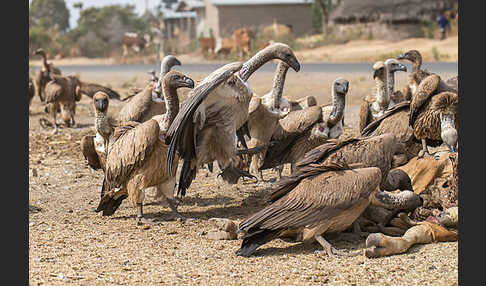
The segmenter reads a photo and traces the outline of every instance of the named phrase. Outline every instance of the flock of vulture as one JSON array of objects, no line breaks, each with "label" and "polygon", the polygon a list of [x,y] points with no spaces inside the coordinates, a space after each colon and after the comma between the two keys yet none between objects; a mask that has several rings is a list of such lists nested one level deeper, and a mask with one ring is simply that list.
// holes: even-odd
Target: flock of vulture
[{"label": "flock of vulture", "polygon": [[[198,82],[171,68],[182,63],[171,54],[162,60],[160,76],[153,74],[150,82],[127,99],[118,115],[109,114],[109,101],[121,98],[114,90],[95,84],[82,82],[74,76],[64,76],[47,61],[43,50],[36,51],[43,57],[43,66],[36,79],[37,92],[47,105],[46,109],[53,118],[53,131],[57,133],[56,113],[60,113],[65,125],[74,125],[75,105],[83,93],[91,97],[96,134],[81,138],[81,148],[89,166],[104,173],[99,205],[96,210],[106,216],[113,215],[126,197],[137,207],[136,224],[149,224],[154,222],[143,215],[144,189],[156,187],[156,198],[166,199],[175,218],[185,219],[176,209],[200,169],[207,167],[212,173],[214,160],[221,171],[218,175],[232,185],[244,176],[263,181],[262,170],[274,168],[280,179],[271,186],[266,207],[239,222],[238,231],[243,233],[241,247],[235,254],[246,257],[252,255],[258,247],[276,238],[307,242],[316,240],[329,255],[357,255],[353,252],[336,249],[324,238],[323,234],[341,232],[352,228],[357,235],[365,235],[359,222],[372,219],[377,223],[379,232],[392,233],[396,227],[386,225],[400,217],[408,226],[417,224],[408,220],[407,213],[422,205],[423,199],[414,192],[409,175],[396,167],[407,163],[411,158],[431,156],[428,147],[445,144],[451,152],[458,152],[458,93],[457,81],[444,81],[438,75],[421,68],[422,59],[419,51],[411,50],[398,57],[376,62],[372,68],[377,90],[375,94],[366,98],[360,110],[359,137],[338,139],[343,132],[344,112],[349,83],[345,78],[335,78],[330,88],[332,104],[320,106],[312,95],[294,101],[283,98],[283,88],[288,68],[299,71],[301,66],[290,47],[282,43],[272,43],[246,61],[226,64]],[[271,91],[263,95],[252,93],[248,80],[255,71],[270,60],[278,60]],[[369,257],[384,255],[386,247],[384,239],[373,232],[366,241]],[[412,61],[408,84],[401,90],[395,90],[394,73],[408,70],[399,60]],[[188,98],[180,105],[178,88],[191,88]],[[452,219],[447,211],[438,218],[439,224],[445,225]],[[291,163],[291,175],[282,177],[282,169],[285,163]],[[30,100],[35,95],[31,79],[29,85]]]}]

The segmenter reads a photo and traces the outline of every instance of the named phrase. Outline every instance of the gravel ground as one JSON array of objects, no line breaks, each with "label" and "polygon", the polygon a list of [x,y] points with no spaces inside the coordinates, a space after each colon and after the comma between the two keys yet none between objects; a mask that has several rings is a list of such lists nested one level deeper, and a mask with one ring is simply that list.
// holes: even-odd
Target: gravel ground
[{"label": "gravel ground", "polygon": [[[98,204],[103,172],[91,170],[87,165],[79,148],[79,141],[85,134],[93,134],[93,115],[89,98],[84,97],[77,106],[76,127],[61,129],[57,135],[51,135],[39,126],[39,118],[47,117],[37,96],[32,102],[29,126],[29,285],[217,285],[458,285],[458,241],[414,246],[405,254],[371,260],[363,256],[330,258],[324,253],[315,253],[322,248],[317,244],[288,243],[280,240],[275,240],[263,246],[250,258],[236,257],[235,252],[241,244],[240,240],[217,241],[206,238],[205,233],[215,227],[208,220],[213,217],[226,218],[238,221],[263,207],[262,199],[271,183],[259,185],[247,180],[235,185],[228,185],[206,170],[200,170],[178,211],[189,219],[185,222],[172,220],[169,208],[154,201],[148,192],[145,201],[144,212],[148,218],[157,218],[160,224],[148,227],[137,226],[135,222],[136,210],[126,199],[112,217],[104,217],[93,211]],[[350,74],[351,87],[347,102],[345,122],[348,126],[343,137],[355,135],[359,98],[373,86],[370,74]],[[310,93],[326,95],[319,97],[320,102],[330,102],[328,90],[320,87],[330,85],[335,75],[309,75],[289,74],[287,84],[299,79]],[[338,248],[357,249],[364,247],[364,241],[346,241],[344,236],[334,235],[326,237]],[[256,92],[263,93],[271,84],[272,74],[258,76],[251,84]],[[297,88],[286,88],[287,96],[293,98],[308,95]],[[110,104],[110,113],[118,110],[121,105],[113,100]],[[275,180],[275,173],[266,170],[264,177],[268,180]],[[121,79],[113,80],[113,88],[121,91]],[[103,83],[111,80],[98,79]],[[283,174],[290,173],[287,167]],[[189,75],[197,79],[198,75]]]}]

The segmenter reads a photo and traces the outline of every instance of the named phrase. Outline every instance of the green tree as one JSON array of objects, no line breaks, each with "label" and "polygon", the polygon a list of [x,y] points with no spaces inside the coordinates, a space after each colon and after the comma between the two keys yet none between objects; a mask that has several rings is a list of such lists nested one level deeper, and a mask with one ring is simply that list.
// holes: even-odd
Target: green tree
[{"label": "green tree", "polygon": [[150,27],[148,20],[143,17],[139,17],[135,12],[135,6],[131,5],[109,5],[98,8],[96,7],[91,7],[81,10],[77,27],[70,32],[70,36],[79,46],[83,55],[90,57],[102,56],[106,56],[114,50],[119,50],[120,46],[120,42],[125,32],[139,32],[143,33],[148,32]]},{"label": "green tree", "polygon": [[38,26],[46,28],[51,27],[57,27],[61,31],[66,32],[69,28],[69,20],[70,14],[68,9],[64,0],[32,0],[29,11],[29,24],[32,26]]}]

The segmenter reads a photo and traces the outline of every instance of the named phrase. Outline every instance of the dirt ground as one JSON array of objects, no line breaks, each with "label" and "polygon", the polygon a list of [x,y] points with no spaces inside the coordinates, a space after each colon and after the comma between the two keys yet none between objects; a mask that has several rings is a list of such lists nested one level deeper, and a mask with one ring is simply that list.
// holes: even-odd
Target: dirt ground
[{"label": "dirt ground", "polygon": [[[47,118],[39,98],[35,97],[32,103],[29,124],[29,285],[250,285],[458,285],[458,242],[450,242],[414,246],[405,254],[371,260],[363,256],[332,258],[314,251],[322,249],[318,244],[287,243],[277,239],[259,248],[250,258],[237,257],[235,253],[242,240],[208,240],[204,234],[215,227],[208,220],[213,217],[226,218],[239,221],[263,207],[262,199],[277,176],[270,170],[264,172],[264,177],[270,183],[256,184],[251,181],[241,181],[236,185],[228,185],[204,169],[200,170],[178,210],[188,219],[184,221],[172,221],[169,208],[158,204],[147,194],[144,208],[145,216],[158,219],[159,224],[146,229],[135,224],[136,210],[126,199],[112,217],[104,217],[93,211],[98,203],[103,171],[94,171],[87,166],[79,146],[80,139],[87,134],[94,134],[94,120],[89,98],[84,96],[77,106],[75,128],[64,128],[56,135],[51,135],[39,125],[39,118]],[[307,95],[317,95],[320,103],[330,102],[330,86],[337,74],[288,72],[284,95],[290,98],[297,98]],[[345,133],[342,137],[355,136],[360,98],[372,90],[374,84],[369,73],[339,74],[350,81],[350,91],[346,100]],[[250,81],[255,92],[261,94],[270,88],[273,74],[256,74]],[[99,75],[80,79],[95,82],[110,82],[113,88],[125,95],[126,89],[122,88],[125,78]],[[346,241],[341,235],[327,236],[337,248],[359,249],[364,247],[364,241]],[[111,100],[109,113],[116,113],[123,103]],[[397,78],[396,86],[403,86],[405,75]],[[194,79],[202,78],[204,74],[187,74]],[[290,173],[287,166],[283,175]],[[181,98],[189,91],[184,89]],[[144,85],[142,78],[137,84]]]}]

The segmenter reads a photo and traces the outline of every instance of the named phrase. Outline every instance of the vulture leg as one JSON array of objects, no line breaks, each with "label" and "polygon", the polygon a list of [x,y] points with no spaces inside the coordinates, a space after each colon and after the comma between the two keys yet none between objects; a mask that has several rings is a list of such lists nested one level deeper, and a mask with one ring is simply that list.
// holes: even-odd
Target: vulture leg
[{"label": "vulture leg", "polygon": [[137,203],[137,214],[136,221],[137,225],[150,224],[151,224],[153,225],[157,223],[152,219],[144,218],[143,215],[143,203]]},{"label": "vulture leg", "polygon": [[207,164],[207,169],[208,167],[209,172],[213,173],[213,162]]},{"label": "vulture leg", "polygon": [[422,150],[423,152],[418,154],[418,158],[422,158],[427,155],[427,156],[431,156],[428,150],[427,146],[426,141],[425,139],[421,139],[422,145]]},{"label": "vulture leg", "polygon": [[230,165],[228,167],[224,168],[222,172],[217,175],[217,177],[221,176],[222,177],[224,181],[228,182],[230,184],[235,184],[237,183],[239,178],[241,177],[246,178],[244,177],[249,178],[257,180],[257,178],[249,173],[239,169]]},{"label": "vulture leg", "polygon": [[177,211],[178,202],[176,200],[169,198],[167,198],[167,202],[170,208],[175,219],[185,220],[186,218]]},{"label": "vulture leg", "polygon": [[320,235],[316,235],[315,238],[324,249],[324,250],[330,257],[339,256],[356,256],[360,254],[361,253],[360,251],[350,252],[345,251],[336,249]]},{"label": "vulture leg", "polygon": [[57,134],[58,128],[58,124],[56,120],[56,110],[55,105],[51,103],[49,107],[48,106],[49,112],[50,114],[53,119],[54,128],[52,132],[53,136],[55,134]]}]

